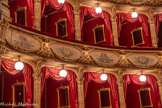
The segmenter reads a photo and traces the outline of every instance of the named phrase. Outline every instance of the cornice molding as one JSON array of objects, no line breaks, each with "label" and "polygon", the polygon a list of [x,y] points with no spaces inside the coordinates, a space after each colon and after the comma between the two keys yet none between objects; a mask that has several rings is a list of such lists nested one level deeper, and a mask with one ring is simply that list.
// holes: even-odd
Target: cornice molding
[{"label": "cornice molding", "polygon": [[110,2],[110,1],[117,4],[129,4],[135,6],[140,6],[144,5],[153,6],[161,6],[162,4],[162,0],[100,0],[98,1],[105,2]]}]

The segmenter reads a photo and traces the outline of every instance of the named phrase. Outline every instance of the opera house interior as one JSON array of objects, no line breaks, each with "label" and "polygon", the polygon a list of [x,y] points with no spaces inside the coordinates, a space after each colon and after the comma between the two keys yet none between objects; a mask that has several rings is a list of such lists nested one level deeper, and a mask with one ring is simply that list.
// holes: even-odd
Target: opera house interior
[{"label": "opera house interior", "polygon": [[0,0],[0,108],[162,108],[162,0]]}]

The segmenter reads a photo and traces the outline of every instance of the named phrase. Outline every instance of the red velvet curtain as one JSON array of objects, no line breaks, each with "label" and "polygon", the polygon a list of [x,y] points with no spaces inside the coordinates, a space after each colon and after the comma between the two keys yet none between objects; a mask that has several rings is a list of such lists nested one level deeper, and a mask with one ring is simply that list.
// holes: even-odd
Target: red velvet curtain
[{"label": "red velvet curtain", "polygon": [[[24,67],[23,71],[25,83],[26,97],[27,100],[26,101],[29,105],[25,107],[27,108],[31,108],[31,104],[30,106],[32,99],[31,101],[32,97],[32,88],[31,84],[32,86],[31,80],[32,82],[31,77],[32,77],[31,73],[32,75],[32,70],[31,66],[27,65],[29,64],[24,63]],[[8,59],[2,58],[2,63],[1,64],[4,69],[9,73],[13,75],[14,75],[20,72],[21,71],[16,71],[14,67],[15,62],[11,61]]]},{"label": "red velvet curtain", "polygon": [[[159,24],[162,20],[162,14],[158,14],[154,16],[155,22],[155,27],[156,35],[158,35],[159,29]],[[157,40],[158,42],[158,38],[157,36]]]},{"label": "red velvet curtain", "polygon": [[106,27],[108,30],[110,34],[110,42],[112,47],[113,45],[113,38],[111,24],[110,19],[110,15],[106,12],[104,11],[103,10],[101,14],[97,14],[94,9],[93,9],[86,7],[82,7],[84,6],[80,7],[80,30],[82,30],[84,20],[84,16],[86,16],[88,14],[93,17],[101,17],[103,20],[104,18],[104,20]]},{"label": "red velvet curtain", "polygon": [[151,75],[146,75],[147,79],[145,82],[140,82],[139,80],[139,76],[141,75],[137,75],[133,74],[135,75],[128,75],[130,74],[126,75],[123,77],[124,81],[124,91],[125,99],[126,101],[127,89],[128,84],[133,83],[139,85],[141,85],[150,84],[151,88],[151,89],[154,93],[156,95],[157,103],[158,108],[161,108],[160,96],[158,88],[157,81],[155,77]]},{"label": "red velvet curtain", "polygon": [[[103,83],[103,82],[100,78],[100,76],[101,74],[90,72],[86,72],[84,75],[84,99],[86,99],[87,90],[88,86],[88,82],[89,84],[92,80],[93,81],[97,83]],[[107,82],[110,84],[111,94],[115,102],[115,108],[119,108],[118,92],[117,84],[115,76],[111,75],[112,74],[107,74],[108,77]]]},{"label": "red velvet curtain", "polygon": [[32,27],[34,30],[34,0],[27,0],[27,3],[30,14],[31,12],[32,23]]},{"label": "red velvet curtain", "polygon": [[139,13],[138,18],[133,18],[132,19],[131,14],[125,13],[118,13],[117,16],[117,23],[118,27],[117,25],[118,29],[118,35],[120,38],[121,27],[122,29],[122,22],[126,21],[132,23],[138,21],[142,24],[142,28],[144,29],[144,32],[146,36],[149,36],[149,30],[148,26],[149,28],[148,22],[148,18],[144,15],[140,14]]},{"label": "red velvet curtain", "polygon": [[74,23],[74,19],[73,8],[70,4],[66,2],[63,4],[59,4],[57,0],[45,0],[47,1],[43,0],[41,2],[41,13],[42,17],[45,9],[45,4],[50,6],[51,7],[57,10],[60,10],[61,9],[66,12],[67,17],[69,22],[70,22],[71,26],[71,31],[73,35],[75,32]]},{"label": "red velvet curtain", "polygon": [[[41,82],[41,96],[43,94],[45,79],[46,79],[50,77],[53,79],[58,80],[62,80],[65,78],[60,77],[59,72],[60,70],[54,68],[48,67],[43,67],[41,71],[42,75]],[[77,90],[76,77],[75,73],[69,70],[68,69],[68,73],[66,78],[68,79],[66,80],[70,82],[70,90],[73,95],[73,97],[76,108],[78,108],[78,103]]]}]

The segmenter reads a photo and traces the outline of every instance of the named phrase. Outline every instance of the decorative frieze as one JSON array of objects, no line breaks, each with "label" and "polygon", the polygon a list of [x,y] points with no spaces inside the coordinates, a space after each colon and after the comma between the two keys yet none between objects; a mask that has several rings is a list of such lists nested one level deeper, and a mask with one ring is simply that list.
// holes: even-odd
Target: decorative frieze
[{"label": "decorative frieze", "polygon": [[111,1],[118,4],[128,4],[137,6],[142,5],[146,5],[155,6],[162,5],[162,1],[160,0],[98,0],[102,2]]},{"label": "decorative frieze", "polygon": [[153,54],[139,53],[129,53],[131,54],[127,54],[126,57],[133,66],[141,68],[147,68],[155,66],[159,61],[158,56]]},{"label": "decorative frieze", "polygon": [[101,66],[108,67],[110,67],[116,65],[118,63],[120,55],[116,53],[112,52],[105,51],[95,50],[91,52],[90,55],[95,62],[97,64]]}]

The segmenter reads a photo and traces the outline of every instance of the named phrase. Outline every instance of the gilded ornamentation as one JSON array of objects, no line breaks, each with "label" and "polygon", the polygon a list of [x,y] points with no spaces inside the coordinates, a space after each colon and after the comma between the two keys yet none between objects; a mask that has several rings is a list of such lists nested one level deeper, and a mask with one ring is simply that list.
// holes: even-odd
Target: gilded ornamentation
[{"label": "gilded ornamentation", "polygon": [[120,65],[118,66],[124,67],[128,67],[129,66],[130,68],[131,65],[128,60],[125,56],[126,55],[120,55],[120,59],[118,63]]},{"label": "gilded ornamentation", "polygon": [[99,0],[103,2],[109,1],[119,4],[128,4],[137,6],[142,5],[149,5],[154,6],[161,5],[162,3],[162,1],[160,0]]},{"label": "gilded ornamentation", "polygon": [[82,55],[80,59],[79,58],[79,62],[89,64],[94,64],[93,60],[92,60],[90,55],[89,54],[87,50],[83,50],[82,53]]},{"label": "gilded ornamentation", "polygon": [[54,54],[52,52],[50,46],[49,48],[49,43],[43,42],[40,49],[37,53],[39,55],[45,57],[54,57]]}]

